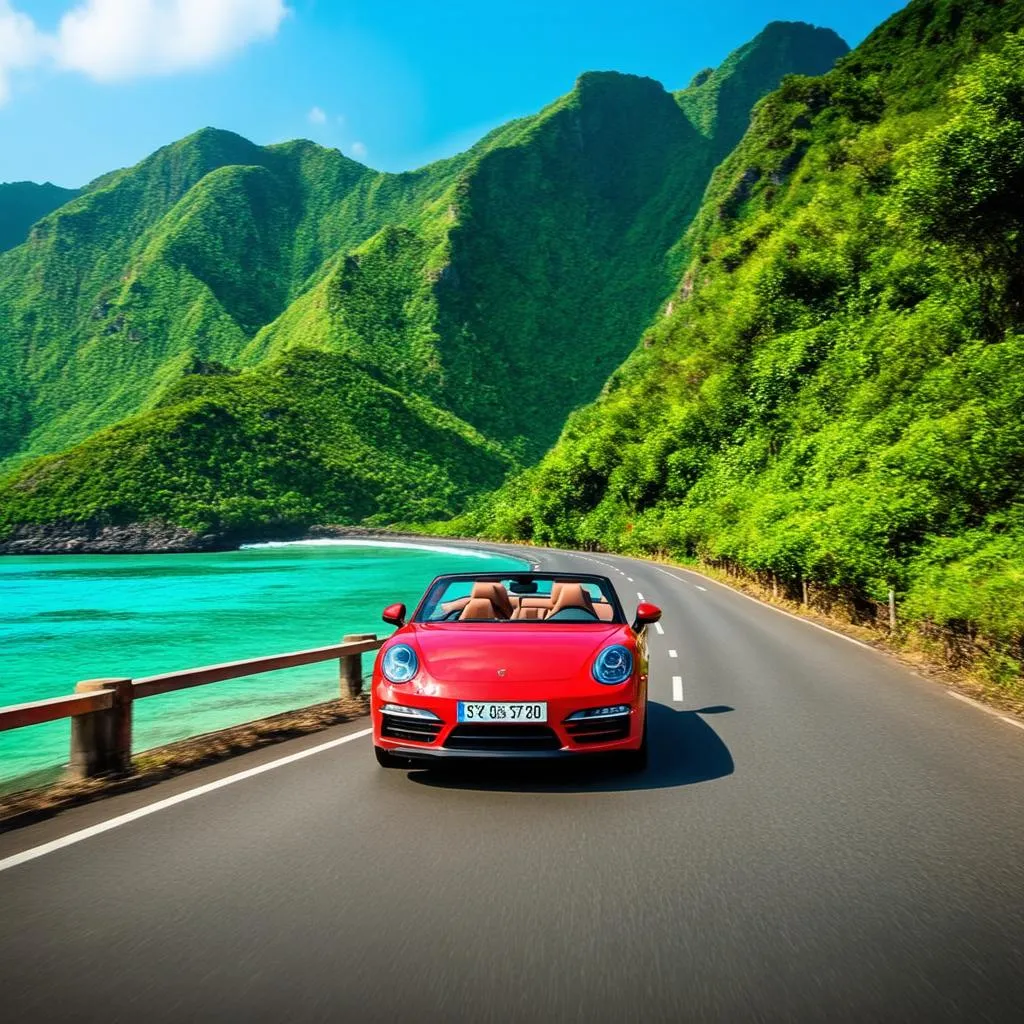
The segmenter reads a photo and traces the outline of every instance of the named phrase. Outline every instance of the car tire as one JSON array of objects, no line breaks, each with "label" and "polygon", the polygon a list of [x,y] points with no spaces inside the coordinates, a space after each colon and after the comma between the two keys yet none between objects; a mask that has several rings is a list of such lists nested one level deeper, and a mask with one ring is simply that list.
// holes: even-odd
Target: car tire
[{"label": "car tire", "polygon": [[392,769],[398,769],[408,767],[408,759],[394,754],[378,746],[374,746],[374,752],[377,762],[380,767]]}]

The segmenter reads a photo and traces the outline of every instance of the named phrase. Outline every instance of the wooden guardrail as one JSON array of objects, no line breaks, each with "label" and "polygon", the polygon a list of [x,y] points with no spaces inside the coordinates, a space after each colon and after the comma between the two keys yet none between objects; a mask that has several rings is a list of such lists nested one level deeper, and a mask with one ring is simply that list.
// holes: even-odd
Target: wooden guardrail
[{"label": "wooden guardrail", "polygon": [[0,731],[29,726],[71,717],[71,743],[69,769],[71,777],[81,779],[111,773],[124,773],[131,770],[132,742],[132,708],[135,700],[160,695],[195,686],[330,660],[338,660],[341,697],[358,697],[362,688],[362,653],[379,649],[383,642],[373,634],[348,634],[339,644],[132,679],[119,677],[85,680],[77,683],[73,694],[0,708]]}]

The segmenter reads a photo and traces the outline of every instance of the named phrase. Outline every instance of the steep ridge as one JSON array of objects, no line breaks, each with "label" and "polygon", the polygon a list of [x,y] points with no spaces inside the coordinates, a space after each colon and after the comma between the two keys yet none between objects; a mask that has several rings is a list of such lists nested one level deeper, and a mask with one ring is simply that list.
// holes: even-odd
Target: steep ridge
[{"label": "steep ridge", "polygon": [[[0,350],[8,368],[2,435],[11,468],[125,419],[141,447],[147,430],[163,433],[172,401],[197,401],[204,389],[229,418],[242,392],[276,409],[278,368],[297,349],[307,365],[323,352],[326,367],[348,366],[361,394],[377,393],[365,381],[401,391],[432,419],[447,411],[446,427],[480,444],[507,468],[509,456],[532,461],[553,441],[570,410],[595,396],[679,274],[677,241],[695,212],[715,162],[734,128],[732,114],[699,132],[676,97],[651,80],[611,72],[582,75],[573,91],[537,115],[499,128],[462,156],[404,175],[379,174],[306,142],[261,148],[229,133],[205,130],[108,179],[34,227],[29,241],[0,259]],[[31,461],[0,489],[0,529],[52,519],[129,521],[144,512],[123,472],[90,482],[88,502]],[[846,49],[833,32],[798,25],[771,27],[729,65],[744,84],[737,91],[720,75],[706,105],[753,104],[789,70],[820,70]],[[327,482],[309,474],[297,504],[271,485],[259,499],[258,519],[343,519],[374,514],[361,507],[320,500]],[[83,486],[101,446],[120,447],[117,430],[48,464]],[[412,481],[404,508],[383,500],[377,512],[407,516],[432,501],[433,476],[398,475]],[[457,511],[457,498],[494,484],[486,473],[442,485],[447,512]],[[181,494],[182,476],[169,487],[162,462],[131,463],[159,495]],[[217,472],[217,509],[247,495],[242,477]],[[777,61],[763,55],[792,29],[806,42]],[[145,514],[180,520],[179,505],[169,499],[161,509],[147,499]],[[352,420],[348,395],[338,391],[330,417]],[[269,439],[259,430],[250,439],[258,463]],[[392,452],[407,451],[398,437],[382,442]],[[245,370],[235,383],[224,383],[225,370]],[[210,442],[213,460],[231,450]],[[212,513],[204,527],[217,530],[220,519]]]},{"label": "steep ridge", "polygon": [[[717,172],[682,247],[688,262],[677,290],[631,357],[613,374],[599,400],[571,417],[558,443],[537,467],[518,477],[452,528],[567,545],[698,554],[773,575],[797,594],[804,579],[843,589],[855,603],[898,591],[902,614],[1018,645],[1024,635],[1024,50],[1024,4],[1018,0],[914,0],[821,79],[791,79],[760,105],[744,141]],[[991,657],[996,676],[1012,678],[1020,667],[1012,652]]]},{"label": "steep ridge", "polygon": [[359,184],[381,176],[336,152],[303,141],[261,148],[229,132],[207,129],[159,151],[136,167],[107,176],[80,197],[36,224],[27,243],[0,257],[0,358],[12,394],[0,407],[0,455],[45,453],[62,447],[151,404],[198,359],[232,363],[257,330],[282,312],[331,253],[366,239],[392,216],[393,208],[422,193],[425,175],[402,176],[387,190],[368,191]]},{"label": "steep ridge", "polygon": [[79,190],[62,188],[48,182],[41,184],[26,181],[22,182],[0,183],[0,252],[13,248],[26,240],[29,230],[34,223],[60,206],[72,200],[79,194]]}]

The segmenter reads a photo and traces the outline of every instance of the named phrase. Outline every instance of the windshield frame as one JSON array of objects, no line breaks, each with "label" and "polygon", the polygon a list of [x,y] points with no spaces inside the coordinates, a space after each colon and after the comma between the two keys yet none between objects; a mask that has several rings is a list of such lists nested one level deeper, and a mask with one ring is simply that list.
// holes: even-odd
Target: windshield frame
[{"label": "windshield frame", "polygon": [[444,574],[436,577],[427,588],[409,620],[417,625],[475,627],[483,625],[508,624],[547,628],[545,620],[527,619],[444,620],[424,617],[427,610],[435,607],[443,592],[452,582],[493,582],[518,581],[527,582],[535,580],[587,583],[597,585],[607,597],[614,613],[612,620],[550,620],[550,626],[561,625],[575,627],[600,625],[608,627],[628,625],[628,620],[611,579],[605,575],[551,571],[547,572],[529,571],[507,571],[501,572]]}]

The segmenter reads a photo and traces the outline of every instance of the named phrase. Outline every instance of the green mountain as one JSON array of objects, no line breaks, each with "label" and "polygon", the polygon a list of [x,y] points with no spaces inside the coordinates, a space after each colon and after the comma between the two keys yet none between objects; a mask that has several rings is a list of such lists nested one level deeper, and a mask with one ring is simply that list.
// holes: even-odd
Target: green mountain
[{"label": "green mountain", "polygon": [[25,181],[0,184],[0,253],[25,242],[32,224],[79,195],[79,190],[65,189],[47,182],[42,184]]},{"label": "green mountain", "polygon": [[716,172],[698,216],[680,247],[686,263],[674,293],[597,401],[573,414],[551,453],[459,524],[496,537],[701,556],[777,577],[797,595],[802,579],[820,583],[855,609],[896,587],[904,615],[1019,643],[1024,619],[1024,1],[914,0],[821,79],[792,78],[760,105],[745,139]]},{"label": "green mountain", "polygon": [[[835,33],[799,25],[772,25],[702,85],[673,96],[652,80],[611,73],[583,74],[573,91],[536,115],[499,128],[462,156],[402,176],[378,173],[307,142],[260,148],[230,133],[206,130],[159,151],[137,167],[114,173],[34,226],[26,244],[0,256],[0,456],[12,472],[0,487],[0,531],[49,521],[129,522],[149,516],[213,531],[263,523],[432,515],[457,511],[467,495],[493,486],[515,461],[534,460],[555,440],[570,410],[595,397],[673,285],[681,265],[677,243],[696,211],[716,162],[737,142],[752,106],[790,71],[823,72],[847,49]],[[291,377],[324,387],[311,420],[281,390]],[[177,436],[181,458],[170,457]]]}]

